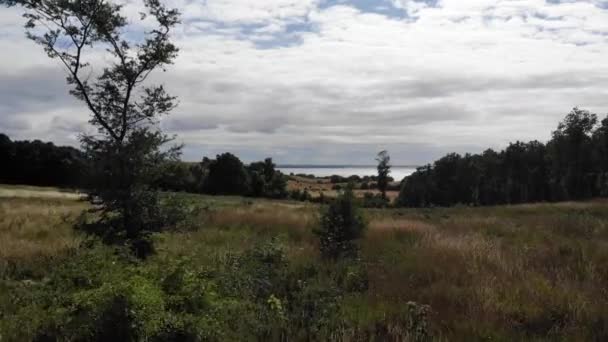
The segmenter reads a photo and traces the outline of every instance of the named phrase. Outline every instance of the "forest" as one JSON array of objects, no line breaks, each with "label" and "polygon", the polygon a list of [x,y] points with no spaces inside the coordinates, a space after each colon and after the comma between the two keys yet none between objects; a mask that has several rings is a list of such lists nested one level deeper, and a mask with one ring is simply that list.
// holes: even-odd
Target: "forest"
[{"label": "forest", "polygon": [[596,114],[575,107],[558,125],[551,138],[547,143],[536,141],[510,143],[503,151],[486,150],[480,154],[449,154],[431,164],[418,168],[415,173],[403,180],[402,188],[398,200],[398,205],[415,207],[448,206],[457,204],[472,205],[490,205],[553,201],[581,200],[608,195],[608,117],[599,122]]},{"label": "forest", "polygon": [[71,188],[80,188],[85,170],[85,159],[83,153],[76,148],[64,146],[57,146],[50,142],[43,142],[39,140],[29,141],[12,141],[7,135],[0,133],[0,159],[2,166],[0,170],[0,183],[9,184],[20,184],[44,186],[53,186]]}]

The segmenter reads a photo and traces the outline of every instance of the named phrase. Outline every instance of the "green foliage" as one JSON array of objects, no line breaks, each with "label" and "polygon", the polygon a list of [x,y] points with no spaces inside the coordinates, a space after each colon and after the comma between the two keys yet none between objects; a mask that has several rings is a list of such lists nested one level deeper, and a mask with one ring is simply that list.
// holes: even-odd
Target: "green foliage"
[{"label": "green foliage", "polygon": [[319,227],[314,230],[315,235],[319,238],[319,246],[322,256],[329,259],[337,259],[341,257],[355,256],[358,248],[356,242],[358,239],[362,238],[366,227],[366,222],[356,206],[354,195],[350,185],[326,208],[322,209]]},{"label": "green foliage", "polygon": [[[160,131],[159,120],[175,107],[175,98],[167,94],[163,86],[144,85],[150,73],[172,63],[179,49],[170,42],[169,32],[179,21],[179,12],[174,9],[168,9],[156,0],[145,0],[141,20],[148,16],[154,19],[155,27],[146,31],[142,37],[135,38],[129,34],[127,18],[121,14],[121,6],[110,2],[97,0],[59,1],[49,0],[13,0],[1,2],[8,5],[19,5],[24,8],[26,21],[25,27],[28,38],[43,48],[49,58],[60,60],[68,73],[67,82],[71,88],[70,93],[83,103],[89,110],[91,123],[97,130],[96,134],[85,134],[80,137],[90,168],[91,174],[86,185],[90,200],[101,212],[99,226],[105,226],[107,231],[102,234],[106,242],[128,242],[136,254],[143,257],[149,254],[153,249],[147,236],[161,225],[157,217],[158,197],[153,188],[163,163],[176,157],[179,151],[179,146],[163,151],[162,146],[170,139]],[[103,65],[94,71],[86,51],[94,47],[98,50],[107,52]]]},{"label": "green foliage", "polygon": [[0,133],[0,160],[2,164],[0,171],[0,183],[9,184],[25,184],[41,186],[52,186],[77,188],[82,186],[82,179],[86,170],[85,160],[83,154],[75,148],[66,146],[56,146],[50,142],[43,142],[38,140],[30,141],[11,141],[7,135]]},{"label": "green foliage", "polygon": [[217,195],[244,195],[250,192],[250,178],[244,165],[239,158],[230,153],[225,153],[217,156],[215,160],[210,161],[208,165],[208,174],[204,182],[203,191],[210,194]]},{"label": "green foliage", "polygon": [[332,278],[326,278],[315,264],[291,265],[288,260],[283,246],[275,240],[268,243],[263,243],[232,259],[229,264],[231,270],[228,274],[229,278],[223,280],[220,285],[228,296],[240,296],[251,303],[256,314],[248,324],[257,337],[266,340],[280,340],[291,337],[296,340],[313,340],[324,339],[338,323],[336,315],[339,308],[340,290]]},{"label": "green foliage", "polygon": [[[275,240],[259,244],[241,253],[231,254],[214,265],[197,266],[192,260],[159,259],[147,264],[131,259],[127,254],[115,253],[106,248],[99,247],[79,252],[50,271],[50,279],[26,286],[16,283],[0,282],[12,294],[0,318],[0,329],[4,340],[79,340],[102,341],[112,340],[129,341],[150,340],[154,341],[177,340],[181,341],[260,340],[314,340],[323,339],[339,325],[338,313],[341,292],[337,284],[314,264],[293,265],[287,258],[283,245]],[[28,327],[23,331],[23,324]]]},{"label": "green foliage", "polygon": [[192,193],[200,192],[202,185],[200,182],[199,169],[199,164],[190,165],[181,161],[171,161],[161,165],[164,167],[160,171],[161,175],[154,186],[167,191],[189,192]]},{"label": "green foliage", "polygon": [[91,225],[84,226],[84,230],[102,237],[104,242],[116,244],[129,244],[136,255],[144,258],[153,251],[150,234],[161,230],[170,224],[162,205],[159,192],[153,187],[161,175],[159,167],[167,160],[176,160],[178,152],[177,148],[161,152],[160,148],[168,140],[162,134],[144,129],[135,131],[122,143],[83,138],[83,144],[87,155],[95,167],[89,175],[88,193],[90,201],[94,204],[99,212],[99,219]]},{"label": "green foliage", "polygon": [[309,190],[305,189],[301,191],[299,189],[295,189],[290,192],[288,197],[293,200],[305,202],[308,201],[312,201],[312,195],[307,191]]},{"label": "green foliage", "polygon": [[256,197],[277,198],[275,199],[286,198],[288,195],[286,188],[287,182],[283,174],[275,169],[276,166],[270,157],[261,162],[252,163],[247,167],[251,180],[251,189],[249,195]]},{"label": "green foliage", "polygon": [[366,208],[383,208],[387,207],[390,203],[388,199],[381,194],[376,194],[369,192],[365,192],[364,194],[363,203],[363,207]]},{"label": "green foliage", "polygon": [[330,181],[331,184],[344,183],[348,181],[347,178],[337,175],[333,175],[329,177]]},{"label": "green foliage", "polygon": [[546,144],[536,141],[511,143],[504,151],[497,152],[490,149],[476,155],[451,153],[437,160],[434,164],[421,167],[403,181],[397,204],[411,207],[448,206],[456,204],[473,205],[489,205],[552,201],[577,200],[603,196],[608,193],[608,150],[607,146],[608,118],[598,125],[596,115],[587,111],[574,108],[559,124],[550,141]]},{"label": "green foliage", "polygon": [[377,186],[381,193],[383,198],[386,198],[386,192],[388,185],[389,181],[389,175],[391,167],[390,162],[390,157],[387,151],[383,150],[378,153],[376,159],[378,163],[377,168],[378,175],[377,182]]}]

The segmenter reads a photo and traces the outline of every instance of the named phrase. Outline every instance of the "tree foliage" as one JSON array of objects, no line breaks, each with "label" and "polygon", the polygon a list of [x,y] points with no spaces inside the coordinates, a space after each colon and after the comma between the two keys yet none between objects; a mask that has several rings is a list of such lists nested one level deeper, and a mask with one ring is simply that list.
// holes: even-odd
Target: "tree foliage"
[{"label": "tree foliage", "polygon": [[243,195],[249,192],[250,186],[250,179],[244,165],[239,158],[229,152],[217,155],[216,159],[211,161],[208,166],[208,174],[205,180],[203,188],[203,192],[215,195]]},{"label": "tree foliage", "polygon": [[[50,58],[59,60],[68,72],[67,81],[71,88],[70,93],[85,103],[91,115],[89,121],[98,132],[91,134],[83,134],[81,138],[83,149],[94,170],[88,182],[89,198],[101,211],[99,223],[106,227],[104,237],[112,235],[111,241],[126,241],[136,249],[144,243],[148,234],[163,224],[156,219],[160,216],[158,195],[151,186],[159,176],[158,169],[166,159],[176,159],[180,148],[161,149],[163,145],[170,140],[158,127],[160,117],[169,113],[175,106],[175,98],[169,95],[162,86],[149,85],[146,80],[154,70],[162,69],[173,61],[179,49],[170,41],[169,32],[179,21],[179,12],[174,9],[168,9],[157,0],[144,0],[145,13],[141,13],[141,25],[130,25],[126,17],[121,14],[121,6],[105,0],[0,0],[3,5],[22,5],[25,11],[27,37],[41,46]],[[104,63],[97,59],[85,60],[85,56],[98,55],[105,50]],[[142,32],[136,31],[145,25],[153,27]]]},{"label": "tree foliage", "polygon": [[378,153],[376,159],[378,163],[377,167],[378,175],[377,186],[380,191],[383,198],[386,198],[386,192],[389,182],[389,177],[391,166],[390,161],[390,157],[387,151],[383,150]]},{"label": "tree foliage", "polygon": [[13,141],[6,135],[0,133],[0,159],[1,163],[0,172],[0,183],[11,184],[24,184],[40,186],[50,186],[78,188],[82,186],[83,176],[86,172],[85,160],[82,152],[72,147],[64,146],[57,146],[50,142],[43,142],[39,140],[29,141]]},{"label": "tree foliage", "polygon": [[319,239],[319,246],[322,256],[329,259],[336,259],[343,257],[354,256],[358,251],[357,240],[363,237],[364,232],[366,228],[366,223],[361,213],[356,205],[355,197],[351,186],[349,185],[344,191],[340,193],[336,199],[330,203],[327,207],[322,209],[319,226],[314,232]]},{"label": "tree foliage", "polygon": [[457,204],[490,205],[548,201],[577,200],[608,195],[608,117],[598,124],[597,116],[588,111],[575,108],[560,122],[547,145],[537,141],[512,143],[505,149],[499,152],[489,149],[480,154],[463,156],[455,153],[449,154],[429,165],[418,168],[416,172],[404,179],[398,200],[399,205],[420,207],[431,206],[447,206]]},{"label": "tree foliage", "polygon": [[230,153],[218,154],[214,160],[205,157],[198,167],[191,170],[201,173],[193,178],[202,178],[202,192],[214,195],[236,195],[257,197],[274,198],[278,199],[287,197],[288,195],[286,188],[286,179],[280,171],[276,170],[276,166],[273,162],[271,158],[245,165],[238,157]]},{"label": "tree foliage", "polygon": [[276,170],[276,166],[272,160],[272,158],[267,158],[263,161],[251,163],[247,168],[251,178],[251,184],[250,195],[254,197],[281,198],[287,197],[286,180],[282,173]]}]

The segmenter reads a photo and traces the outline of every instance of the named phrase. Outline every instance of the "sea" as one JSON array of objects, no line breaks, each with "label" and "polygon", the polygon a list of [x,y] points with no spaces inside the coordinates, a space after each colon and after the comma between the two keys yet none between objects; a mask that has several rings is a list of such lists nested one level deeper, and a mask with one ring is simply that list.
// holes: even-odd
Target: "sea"
[{"label": "sea", "polygon": [[[364,176],[370,176],[377,175],[377,171],[376,166],[365,166],[343,165],[279,165],[278,169],[285,174],[311,174],[320,177],[325,177],[335,175],[346,177],[353,175]],[[392,166],[389,176],[394,178],[397,182],[416,171],[417,166]]]}]

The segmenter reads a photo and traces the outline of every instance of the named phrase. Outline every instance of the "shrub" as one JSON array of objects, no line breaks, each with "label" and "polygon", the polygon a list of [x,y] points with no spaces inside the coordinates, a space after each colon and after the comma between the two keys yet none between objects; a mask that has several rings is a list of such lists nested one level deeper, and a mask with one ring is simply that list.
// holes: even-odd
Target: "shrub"
[{"label": "shrub", "polygon": [[310,193],[309,193],[307,189],[304,189],[304,190],[301,194],[300,200],[305,202],[306,201],[311,201],[312,199],[312,197]]},{"label": "shrub", "polygon": [[347,182],[347,178],[337,175],[333,175],[331,176],[330,177],[330,183],[334,184],[338,183],[342,183]]},{"label": "shrub", "polygon": [[364,195],[363,202],[363,207],[368,208],[382,208],[387,207],[389,203],[388,199],[382,196],[382,194],[378,194],[374,195],[374,194],[370,192],[366,192]]},{"label": "shrub", "polygon": [[286,188],[287,182],[286,178],[280,171],[276,170],[276,166],[273,162],[271,158],[267,158],[263,161],[251,163],[247,168],[251,179],[251,187],[249,195],[254,197],[285,198],[288,194]]},{"label": "shrub", "polygon": [[301,191],[298,189],[294,189],[289,192],[289,197],[290,199],[299,201],[301,197]]},{"label": "shrub", "polygon": [[319,238],[319,246],[322,256],[329,259],[336,259],[345,256],[352,256],[356,255],[358,249],[355,241],[362,237],[366,227],[366,223],[355,204],[355,200],[351,185],[349,186],[326,208],[322,209],[321,217],[318,228],[314,230],[315,235]]}]

